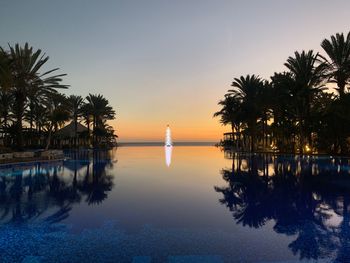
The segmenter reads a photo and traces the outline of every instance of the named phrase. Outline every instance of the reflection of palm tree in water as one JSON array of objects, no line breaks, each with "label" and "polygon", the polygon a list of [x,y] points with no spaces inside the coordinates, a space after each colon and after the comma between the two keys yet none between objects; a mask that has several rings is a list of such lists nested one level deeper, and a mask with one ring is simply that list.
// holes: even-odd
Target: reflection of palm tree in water
[{"label": "reflection of palm tree in water", "polygon": [[101,157],[101,152],[97,152],[99,153],[94,153],[93,158],[92,168],[90,170],[90,162],[88,163],[84,180],[80,183],[78,187],[82,193],[86,194],[86,202],[89,204],[98,204],[107,198],[107,192],[111,191],[113,186],[113,176],[107,174],[107,167],[111,165],[111,161]]},{"label": "reflection of palm tree in water", "polygon": [[342,211],[343,219],[338,230],[338,232],[340,247],[337,254],[337,262],[350,262],[350,219],[349,210],[350,198],[349,193],[346,193],[343,198],[343,204]]},{"label": "reflection of palm tree in water", "polygon": [[[73,203],[79,203],[85,195],[88,203],[101,203],[107,196],[107,192],[111,190],[113,186],[112,181],[113,177],[107,174],[107,168],[113,166],[113,164],[106,153],[102,156],[96,153],[90,162],[90,159],[80,162],[79,160],[69,161],[44,168],[39,164],[34,165],[25,171],[17,171],[15,175],[10,176],[6,175],[0,176],[0,222],[9,223],[21,223],[32,222],[36,220],[43,220],[49,223],[54,223],[59,222],[68,217]],[[67,175],[62,173],[62,167],[69,167],[73,174],[71,181]],[[84,177],[80,177],[80,170],[86,169],[86,173]],[[53,209],[57,210],[53,213],[49,212]]]},{"label": "reflection of palm tree in water", "polygon": [[[340,262],[348,260],[350,250],[349,203],[349,196],[338,184],[338,179],[350,183],[345,174],[340,172],[335,172],[331,175],[326,171],[322,171],[322,167],[312,168],[318,165],[316,161],[301,158],[296,160],[289,158],[275,157],[273,161],[271,156],[246,157],[236,156],[233,160],[232,169],[222,169],[223,179],[229,184],[224,187],[215,187],[216,191],[223,194],[223,198],[219,201],[230,209],[236,222],[245,226],[257,228],[262,227],[267,221],[274,220],[274,229],[277,233],[296,236],[295,240],[288,245],[294,254],[299,254],[300,258],[317,259],[330,256],[336,252]],[[343,219],[342,223],[337,226],[331,226],[328,220],[332,217],[332,213],[338,213]],[[239,164],[243,160],[249,165],[243,170]],[[272,174],[268,175],[268,164],[274,168]],[[335,181],[334,173],[338,173]],[[336,171],[333,166],[331,170]],[[314,175],[317,170],[317,176]]]},{"label": "reflection of palm tree in water", "polygon": [[19,171],[15,176],[1,176],[1,184],[0,219],[2,222],[15,223],[24,223],[33,221],[39,218],[45,217],[44,214],[49,208],[58,206],[58,213],[62,213],[62,211],[66,211],[66,215],[70,210],[66,208],[72,202],[70,194],[67,198],[62,197],[67,193],[67,186],[60,178],[57,174],[57,169],[55,169],[52,175],[47,171],[41,169],[39,164],[31,168],[28,176],[24,175],[23,171]]}]

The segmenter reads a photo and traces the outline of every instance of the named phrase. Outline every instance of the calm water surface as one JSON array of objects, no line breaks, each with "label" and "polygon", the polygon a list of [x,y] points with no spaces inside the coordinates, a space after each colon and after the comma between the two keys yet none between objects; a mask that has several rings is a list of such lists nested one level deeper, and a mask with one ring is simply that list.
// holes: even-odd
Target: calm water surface
[{"label": "calm water surface", "polygon": [[176,146],[170,149],[159,146],[134,146],[115,149],[111,151],[67,153],[68,161],[0,167],[0,262],[309,262],[350,262],[350,226],[349,222],[350,190],[349,160],[329,157],[307,157],[256,155],[240,155],[209,146]]}]

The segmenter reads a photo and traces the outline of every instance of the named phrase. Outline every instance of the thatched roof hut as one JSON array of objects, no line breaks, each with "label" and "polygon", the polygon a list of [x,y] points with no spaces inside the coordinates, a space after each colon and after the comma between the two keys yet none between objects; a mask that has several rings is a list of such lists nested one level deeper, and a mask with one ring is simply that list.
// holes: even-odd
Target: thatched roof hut
[{"label": "thatched roof hut", "polygon": [[[73,120],[71,123],[62,128],[56,132],[54,136],[58,138],[64,139],[65,138],[74,138],[75,136],[75,124]],[[80,134],[88,132],[88,128],[83,125],[79,123],[77,123],[77,135],[79,136]]]}]

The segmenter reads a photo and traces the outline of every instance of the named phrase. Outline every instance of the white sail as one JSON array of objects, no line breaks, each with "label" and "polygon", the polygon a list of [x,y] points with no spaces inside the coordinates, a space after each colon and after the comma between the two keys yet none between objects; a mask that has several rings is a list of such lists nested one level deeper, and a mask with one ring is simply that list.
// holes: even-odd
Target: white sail
[{"label": "white sail", "polygon": [[173,145],[172,144],[171,133],[170,128],[168,124],[166,131],[165,140],[165,146],[169,147]]}]

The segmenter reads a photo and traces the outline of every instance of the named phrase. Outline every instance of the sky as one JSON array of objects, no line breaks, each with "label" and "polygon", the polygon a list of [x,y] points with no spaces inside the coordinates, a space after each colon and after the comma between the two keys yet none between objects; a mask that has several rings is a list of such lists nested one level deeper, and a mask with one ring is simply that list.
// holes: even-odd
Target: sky
[{"label": "sky", "polygon": [[222,127],[216,119],[212,118],[213,113],[219,109],[217,103],[230,88],[233,78],[248,74],[255,74],[268,79],[274,72],[285,70],[283,63],[296,51],[313,49],[322,53],[319,42],[340,31],[346,33],[350,30],[350,1],[298,0],[231,1],[219,0],[141,0],[137,1],[129,0],[122,1],[62,0],[58,1],[40,0],[23,1],[13,0],[0,0],[0,46],[5,47],[9,44],[28,42],[32,47],[42,49],[50,58],[46,66],[49,69],[59,67],[61,73],[67,73],[63,83],[71,86],[65,93],[85,96],[89,94],[103,94],[115,109],[117,114],[116,120],[111,122],[115,129],[120,141],[164,141],[166,125],[170,124],[174,141],[219,141],[224,131],[229,131],[230,127]]}]

